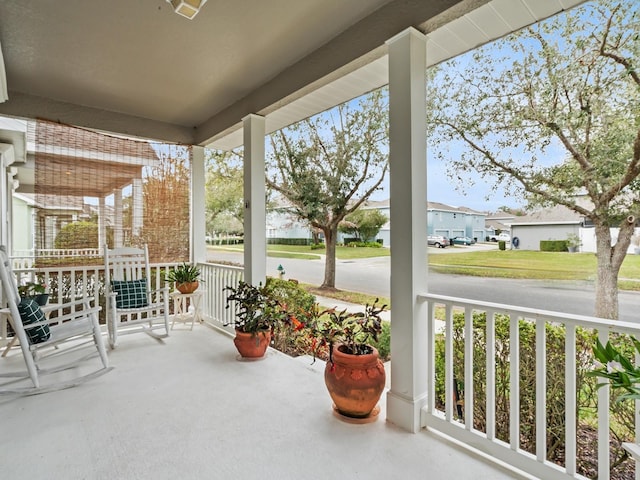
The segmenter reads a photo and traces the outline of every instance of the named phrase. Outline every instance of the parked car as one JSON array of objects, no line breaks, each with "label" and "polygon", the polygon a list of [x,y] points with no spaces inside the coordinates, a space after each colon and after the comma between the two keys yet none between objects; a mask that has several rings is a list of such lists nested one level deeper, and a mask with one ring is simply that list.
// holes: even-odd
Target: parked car
[{"label": "parked car", "polygon": [[477,242],[472,238],[463,236],[459,236],[457,237],[453,237],[449,242],[453,245],[466,245],[468,246],[473,244]]},{"label": "parked car", "polygon": [[503,232],[497,235],[492,235],[490,238],[491,241],[496,242],[501,241],[510,242],[511,238],[509,234],[505,232]]},{"label": "parked car", "polygon": [[438,235],[429,235],[428,238],[428,245],[431,246],[435,246],[439,248],[444,248],[449,245],[449,239],[446,237]]}]

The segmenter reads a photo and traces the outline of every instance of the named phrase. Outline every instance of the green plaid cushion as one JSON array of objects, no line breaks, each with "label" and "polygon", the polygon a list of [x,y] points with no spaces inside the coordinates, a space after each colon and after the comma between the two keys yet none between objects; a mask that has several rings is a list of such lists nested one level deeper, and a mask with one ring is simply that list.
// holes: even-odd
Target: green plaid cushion
[{"label": "green plaid cushion", "polygon": [[125,281],[112,281],[112,290],[117,293],[116,300],[116,306],[118,309],[135,308],[140,308],[148,305],[147,292],[147,282],[145,278],[139,280]]},{"label": "green plaid cushion", "polygon": [[[42,310],[36,301],[32,299],[23,299],[18,305],[18,311],[19,311],[23,326],[25,326],[45,320],[45,316]],[[34,344],[44,342],[50,338],[50,329],[49,325],[43,325],[33,328],[24,328],[30,344]]]}]

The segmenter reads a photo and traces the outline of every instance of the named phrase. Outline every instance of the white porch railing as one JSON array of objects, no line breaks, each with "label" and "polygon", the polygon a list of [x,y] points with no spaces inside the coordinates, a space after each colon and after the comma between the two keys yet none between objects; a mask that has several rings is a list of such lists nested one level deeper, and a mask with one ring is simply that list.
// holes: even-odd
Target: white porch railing
[{"label": "white porch railing", "polygon": [[224,288],[228,286],[236,287],[243,278],[243,267],[238,267],[207,263],[202,263],[197,265],[201,270],[201,278],[205,285],[205,296],[203,310],[203,316],[206,322],[214,327],[222,329],[232,333],[234,329],[229,325],[233,319],[233,311],[226,308],[226,299],[228,295]]},{"label": "white porch railing", "polygon": [[85,259],[89,257],[98,258],[102,257],[102,249],[92,248],[84,248],[82,249],[38,249],[37,251],[31,250],[14,250],[13,253],[12,259],[14,263],[14,268],[29,268],[33,267],[36,258],[60,259],[61,258],[83,258]]},{"label": "white porch railing", "polygon": [[[63,303],[82,298],[93,297],[92,305],[101,305],[103,308],[99,315],[103,320],[105,313],[104,265],[94,265],[90,266],[84,265],[72,266],[66,265],[34,268],[33,266],[25,267],[31,257],[13,257],[12,259],[12,268],[18,280],[19,285],[28,282],[35,282],[44,284],[49,295],[49,303]],[[152,289],[165,285],[164,276],[165,272],[178,265],[178,263],[150,264]]]},{"label": "white porch railing", "polygon": [[[640,326],[632,323],[608,321],[591,317],[558,313],[462,299],[438,295],[427,294],[420,297],[428,303],[429,386],[427,406],[423,410],[423,426],[439,431],[540,478],[551,479],[586,478],[577,472],[578,430],[587,423],[589,428],[597,430],[597,475],[600,480],[610,478],[610,417],[609,386],[598,389],[595,405],[583,405],[585,371],[591,368],[593,360],[591,349],[596,333],[603,345],[612,336],[623,341],[625,334],[640,337]],[[564,466],[553,463],[547,459],[549,432],[548,417],[563,407],[564,451]],[[532,366],[534,382],[523,384],[521,365]],[[455,401],[456,387],[455,381],[463,385],[464,399],[459,412]],[[526,422],[521,422],[522,408],[534,413]],[[531,440],[528,452],[521,446],[526,433]],[[533,348],[535,358],[520,353],[525,347],[527,353]],[[552,358],[547,351],[551,341],[555,345]],[[559,404],[547,405],[548,401],[560,398]],[[636,432],[640,421],[636,412],[635,419]],[[498,402],[497,392],[507,393]],[[523,334],[528,339],[526,344],[520,339]],[[498,403],[504,408],[508,412],[500,412]],[[556,397],[549,397],[552,388]],[[436,391],[438,384],[444,393]],[[640,407],[636,401],[635,413]],[[483,343],[485,352],[479,350]]]},{"label": "white porch railing", "polygon": [[[104,307],[104,265],[86,266],[56,266],[37,268],[33,267],[32,257],[21,257],[13,256],[12,261],[13,269],[20,285],[29,282],[38,282],[46,285],[50,303],[63,303],[70,300],[88,297],[94,297],[94,304],[100,304]],[[205,293],[202,312],[206,322],[214,326],[231,331],[230,327],[223,327],[233,319],[232,311],[225,308],[227,295],[223,288],[227,286],[237,286],[238,282],[243,279],[243,268],[237,267],[206,263],[198,264],[201,271],[201,278]],[[152,278],[151,282],[152,286],[164,286],[164,272],[178,265],[177,263],[150,264]]]},{"label": "white porch railing", "polygon": [[[584,387],[584,372],[590,368],[592,360],[591,347],[596,334],[604,344],[608,338],[624,339],[626,335],[640,336],[640,325],[623,322],[611,322],[591,317],[558,313],[429,294],[420,297],[428,304],[428,404],[423,410],[423,426],[439,431],[540,478],[550,479],[587,478],[578,473],[578,437],[585,420],[597,433],[597,474],[599,479],[610,479],[610,426],[614,404],[610,404],[608,387],[600,389],[593,405],[584,405],[581,399]],[[51,302],[56,303],[73,298],[92,296],[100,303],[104,303],[104,266],[90,266],[15,269],[20,278],[38,279],[50,286]],[[227,286],[236,286],[243,277],[242,267],[200,263],[201,277],[205,294],[202,313],[207,324],[231,332],[232,311],[226,308]],[[548,457],[551,431],[548,420],[551,410],[561,408],[564,452],[561,466],[551,462]],[[163,285],[163,272],[176,264],[154,264],[152,268],[152,283]],[[464,399],[460,406],[453,400],[456,390],[454,382],[459,382]],[[524,367],[534,372],[531,383],[524,384]],[[532,414],[525,420],[520,418],[526,408]],[[527,435],[533,440],[523,447],[523,438]],[[555,337],[555,348],[547,348]],[[636,402],[635,411],[640,410],[640,402]],[[560,405],[550,403],[559,398]],[[637,414],[634,425],[640,425]]]}]

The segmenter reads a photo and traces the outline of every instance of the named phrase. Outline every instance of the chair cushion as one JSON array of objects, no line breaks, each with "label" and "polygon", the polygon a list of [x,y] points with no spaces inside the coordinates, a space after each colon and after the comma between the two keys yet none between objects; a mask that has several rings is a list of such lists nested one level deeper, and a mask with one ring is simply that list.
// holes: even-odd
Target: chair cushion
[{"label": "chair cushion", "polygon": [[[34,299],[22,299],[18,306],[18,310],[24,327],[30,324],[40,322],[45,320],[45,315],[40,306]],[[29,329],[25,328],[25,332],[29,340],[30,344],[42,343],[49,339],[51,334],[49,325],[43,325]]]},{"label": "chair cushion", "polygon": [[116,300],[116,307],[119,309],[146,307],[148,305],[147,290],[147,282],[146,277],[142,279],[129,281],[112,281],[112,290],[117,293]]}]

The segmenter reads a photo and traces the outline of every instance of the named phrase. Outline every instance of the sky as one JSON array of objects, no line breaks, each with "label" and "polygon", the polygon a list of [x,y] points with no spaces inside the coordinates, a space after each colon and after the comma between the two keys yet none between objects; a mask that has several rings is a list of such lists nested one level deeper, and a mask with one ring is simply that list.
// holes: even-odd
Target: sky
[{"label": "sky", "polygon": [[[519,197],[505,195],[506,189],[498,185],[494,185],[477,175],[471,175],[471,180],[462,184],[457,180],[450,179],[447,173],[447,164],[436,157],[434,145],[430,145],[427,138],[427,200],[458,207],[466,207],[479,211],[494,212],[505,206],[512,208],[526,208],[526,202],[523,198],[525,194],[524,190]],[[497,62],[493,64],[494,68],[503,68],[508,69],[512,64],[514,53],[509,50],[500,50],[494,41],[480,48]],[[538,156],[538,165],[546,165],[557,164],[563,159],[567,152],[558,142],[552,142],[546,153]],[[446,143],[446,156],[452,159],[459,158],[464,146],[463,141],[455,143]],[[471,57],[477,50],[456,57],[455,62],[462,72],[465,66],[475,61]],[[388,182],[385,183],[387,187],[384,191],[376,192],[374,199],[381,200],[389,197]],[[586,16],[592,15],[589,4],[586,4]],[[505,63],[498,59],[506,54],[509,62]],[[510,151],[507,155],[518,155],[518,151]],[[443,63],[440,68],[448,68],[448,63]],[[516,57],[520,57],[522,53],[515,53]],[[494,72],[499,75],[500,70]]]}]

